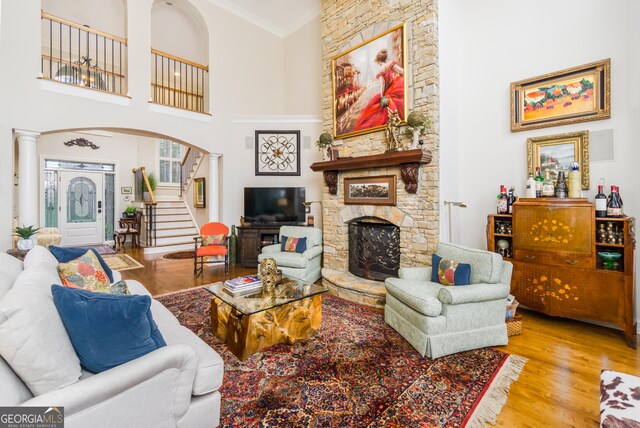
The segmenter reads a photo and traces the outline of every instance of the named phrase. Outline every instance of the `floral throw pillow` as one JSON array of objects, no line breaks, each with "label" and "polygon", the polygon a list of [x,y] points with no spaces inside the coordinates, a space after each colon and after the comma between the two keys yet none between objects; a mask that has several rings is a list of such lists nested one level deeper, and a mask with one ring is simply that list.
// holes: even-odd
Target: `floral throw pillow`
[{"label": "floral throw pillow", "polygon": [[102,268],[98,259],[92,251],[89,250],[81,256],[66,263],[60,263],[58,266],[58,271],[63,285],[68,287],[85,289],[92,291],[108,292],[110,282],[108,277]]},{"label": "floral throw pillow", "polygon": [[226,238],[227,238],[225,234],[220,234],[216,235],[202,235],[202,245],[204,246],[215,245],[222,246],[226,245]]}]

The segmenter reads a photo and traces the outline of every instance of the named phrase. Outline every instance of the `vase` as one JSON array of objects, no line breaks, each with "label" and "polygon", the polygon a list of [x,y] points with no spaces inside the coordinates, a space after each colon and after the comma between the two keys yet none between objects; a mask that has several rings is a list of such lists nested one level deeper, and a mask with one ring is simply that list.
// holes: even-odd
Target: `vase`
[{"label": "vase", "polygon": [[274,294],[277,281],[277,264],[275,259],[271,258],[264,258],[260,263],[260,275],[262,283],[262,288],[263,296],[269,296]]},{"label": "vase", "polygon": [[231,234],[229,237],[229,263],[234,267],[237,263],[237,240],[236,229],[235,225],[231,225]]},{"label": "vase", "polygon": [[33,238],[24,239],[20,238],[17,243],[17,246],[19,250],[24,251],[28,251],[32,249],[35,245],[35,239]]}]

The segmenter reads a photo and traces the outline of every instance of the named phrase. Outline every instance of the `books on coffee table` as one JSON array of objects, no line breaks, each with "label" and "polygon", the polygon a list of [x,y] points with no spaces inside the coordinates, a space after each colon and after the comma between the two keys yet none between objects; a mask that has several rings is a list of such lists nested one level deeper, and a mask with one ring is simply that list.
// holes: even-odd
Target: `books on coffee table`
[{"label": "books on coffee table", "polygon": [[228,293],[235,297],[236,296],[255,293],[261,289],[262,285],[261,279],[254,275],[250,275],[248,276],[240,277],[224,281],[223,287]]}]

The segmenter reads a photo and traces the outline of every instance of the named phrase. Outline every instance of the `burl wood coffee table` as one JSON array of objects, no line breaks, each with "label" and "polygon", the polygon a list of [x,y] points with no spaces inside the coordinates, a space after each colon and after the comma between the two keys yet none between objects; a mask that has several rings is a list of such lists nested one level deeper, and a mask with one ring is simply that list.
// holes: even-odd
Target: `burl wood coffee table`
[{"label": "burl wood coffee table", "polygon": [[272,296],[267,296],[260,292],[246,296],[233,297],[223,289],[222,283],[216,283],[203,288],[212,294],[211,309],[211,328],[218,338],[226,342],[233,354],[243,361],[253,354],[267,347],[280,343],[293,344],[296,340],[308,338],[320,328],[322,319],[322,293],[329,291],[324,287],[285,277]]}]

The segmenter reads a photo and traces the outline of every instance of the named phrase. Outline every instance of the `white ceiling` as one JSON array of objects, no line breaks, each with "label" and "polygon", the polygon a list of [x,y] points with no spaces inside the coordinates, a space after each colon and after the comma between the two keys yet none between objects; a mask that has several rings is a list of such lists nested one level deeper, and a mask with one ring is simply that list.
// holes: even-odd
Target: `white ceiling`
[{"label": "white ceiling", "polygon": [[321,0],[208,0],[212,3],[246,20],[279,37],[284,38],[303,26],[320,14],[321,6]]}]

